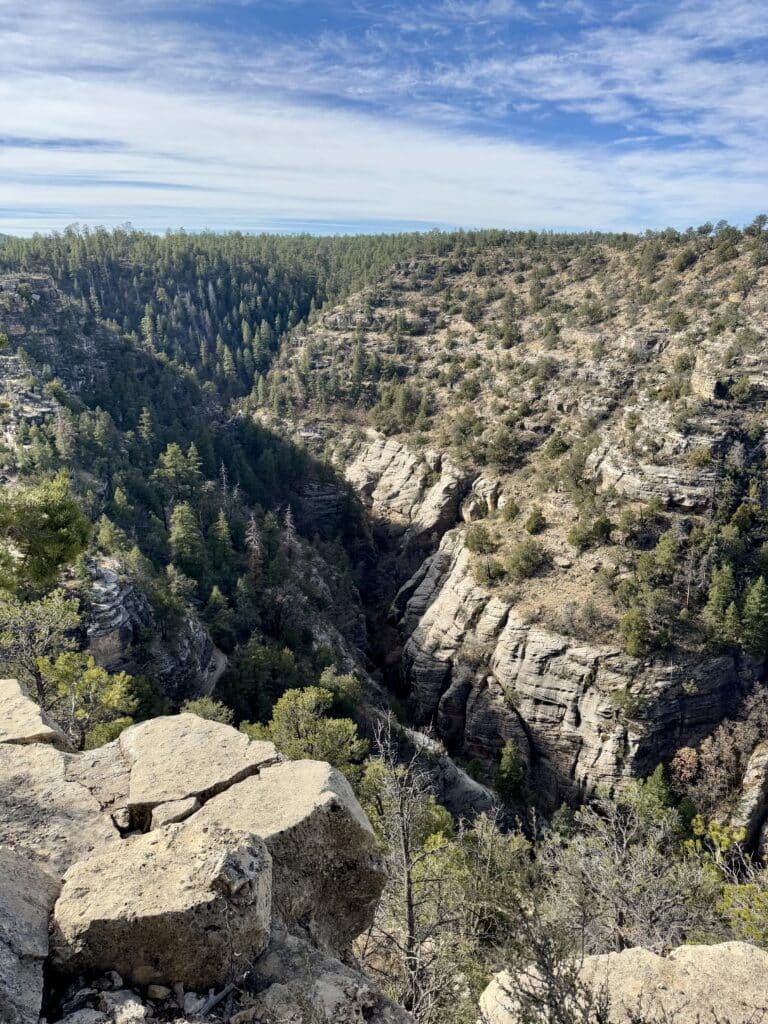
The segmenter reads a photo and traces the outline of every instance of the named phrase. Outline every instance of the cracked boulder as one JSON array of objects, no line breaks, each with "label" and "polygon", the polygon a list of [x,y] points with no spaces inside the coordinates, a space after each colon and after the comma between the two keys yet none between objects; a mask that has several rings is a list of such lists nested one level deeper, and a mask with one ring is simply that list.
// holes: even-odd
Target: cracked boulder
[{"label": "cracked boulder", "polygon": [[271,860],[263,842],[254,834],[223,826],[177,824],[123,841],[117,857],[111,850],[80,861],[67,871],[53,917],[52,954],[54,964],[65,973],[73,974],[95,970],[115,970],[138,985],[178,983],[199,990],[235,979],[262,953],[268,944],[271,912]]},{"label": "cracked boulder", "polygon": [[6,848],[0,848],[0,1019],[6,1024],[37,1024],[40,1011],[43,988],[43,964],[48,952],[48,931],[49,915],[58,891],[58,885],[52,878],[22,855]]},{"label": "cracked boulder", "polygon": [[193,714],[180,715],[157,718],[129,728],[118,739],[120,751],[129,771],[127,804],[132,816],[151,815],[152,809],[160,805],[195,797],[202,801],[253,775],[278,759],[273,743],[253,740],[229,726],[201,718]]},{"label": "cracked boulder", "polygon": [[206,799],[275,762],[278,756],[273,743],[254,741],[231,727],[187,713],[158,718],[130,727],[116,740],[95,750],[85,752],[69,764],[69,775],[88,788],[103,810],[109,813],[121,830],[138,829],[144,831],[187,818]]},{"label": "cracked boulder", "polygon": [[0,744],[0,844],[17,850],[58,878],[76,861],[107,845],[119,843],[119,833],[108,816],[102,813],[99,803],[85,786],[69,777],[68,772],[77,755],[67,754],[46,743],[24,745]]},{"label": "cracked boulder", "polygon": [[386,877],[374,834],[345,777],[325,762],[308,761],[285,762],[262,771],[257,777],[249,778],[209,801],[193,818],[194,823],[218,826],[226,824],[262,837],[273,858],[273,904],[276,914],[290,928],[298,931],[323,949],[342,950],[371,923]]},{"label": "cracked boulder", "polygon": [[47,743],[63,750],[71,749],[66,737],[56,724],[51,721],[36,702],[30,699],[16,679],[1,679],[0,684],[0,744],[24,744]]}]

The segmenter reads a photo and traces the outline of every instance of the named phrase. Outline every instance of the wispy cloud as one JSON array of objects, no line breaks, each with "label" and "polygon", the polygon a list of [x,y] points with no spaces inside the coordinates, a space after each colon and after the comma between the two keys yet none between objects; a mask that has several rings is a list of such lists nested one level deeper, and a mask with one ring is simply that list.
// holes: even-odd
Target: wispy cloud
[{"label": "wispy cloud", "polygon": [[71,220],[165,226],[258,228],[277,225],[402,224],[620,228],[752,216],[764,202],[768,160],[768,0],[628,5],[573,0],[565,4],[511,0],[391,0],[353,3],[262,0],[211,2],[40,0],[33,20],[9,0],[0,0],[0,32],[5,56],[0,72],[0,230],[59,227]]}]

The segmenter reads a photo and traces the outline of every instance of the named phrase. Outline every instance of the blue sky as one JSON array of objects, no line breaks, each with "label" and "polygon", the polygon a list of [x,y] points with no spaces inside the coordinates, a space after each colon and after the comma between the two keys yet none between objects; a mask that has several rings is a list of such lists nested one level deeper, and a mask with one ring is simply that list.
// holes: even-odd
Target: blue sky
[{"label": "blue sky", "polygon": [[723,217],[740,224],[768,206],[768,0],[626,3],[555,0],[279,0],[39,0],[32,12],[16,0],[0,0],[0,231],[26,234],[77,222],[150,228],[347,231],[464,226],[569,229],[634,229],[695,224]]}]

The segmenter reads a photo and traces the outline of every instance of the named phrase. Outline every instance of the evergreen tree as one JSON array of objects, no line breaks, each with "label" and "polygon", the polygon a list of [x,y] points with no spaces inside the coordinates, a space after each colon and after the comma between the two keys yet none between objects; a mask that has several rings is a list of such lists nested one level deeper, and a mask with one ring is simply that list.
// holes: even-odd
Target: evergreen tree
[{"label": "evergreen tree", "polygon": [[174,563],[184,574],[199,581],[204,575],[206,571],[205,549],[200,529],[191,506],[186,502],[180,502],[172,511],[169,537]]},{"label": "evergreen tree", "polygon": [[226,581],[230,579],[233,570],[235,555],[230,529],[223,508],[209,532],[208,539],[208,549],[211,567],[222,580]]},{"label": "evergreen tree", "polygon": [[742,641],[746,650],[757,656],[764,656],[768,648],[768,589],[765,578],[761,576],[747,589],[742,611]]}]

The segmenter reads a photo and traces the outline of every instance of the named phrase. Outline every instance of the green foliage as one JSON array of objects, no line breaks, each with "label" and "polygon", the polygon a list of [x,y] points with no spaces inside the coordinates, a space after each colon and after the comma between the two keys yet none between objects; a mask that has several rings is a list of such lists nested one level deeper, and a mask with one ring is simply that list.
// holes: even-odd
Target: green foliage
[{"label": "green foliage", "polygon": [[582,516],[579,521],[569,532],[567,538],[569,543],[579,551],[583,551],[592,546],[606,543],[609,539],[612,527],[610,520],[605,515],[601,515],[592,520],[586,516]]},{"label": "green foliage", "polygon": [[550,563],[550,557],[547,551],[541,543],[532,538],[526,538],[511,548],[506,564],[508,574],[513,581],[519,582],[533,576]]},{"label": "green foliage", "polygon": [[90,533],[90,525],[72,494],[66,474],[61,473],[53,480],[4,496],[0,505],[0,527],[4,537],[6,550],[2,562],[6,572],[6,585],[16,583],[21,586],[39,590],[53,583],[62,568],[76,559],[86,547]]},{"label": "green foliage", "polygon": [[647,653],[651,649],[653,637],[651,627],[646,614],[641,608],[632,608],[622,617],[619,623],[619,630],[624,640],[626,652],[631,656],[639,657]]},{"label": "green foliage", "polygon": [[208,696],[187,700],[181,705],[180,712],[196,715],[201,718],[227,725],[233,724],[234,718],[234,712],[220,701],[216,700]]},{"label": "green foliage", "polygon": [[107,737],[112,738],[133,722],[132,716],[137,709],[138,703],[133,691],[133,678],[124,672],[111,674],[96,664],[92,656],[84,652],[64,651],[55,657],[39,657],[38,666],[45,693],[45,708],[65,731],[78,750],[89,746],[98,746]]},{"label": "green foliage", "polygon": [[247,644],[236,652],[229,671],[220,682],[218,692],[227,705],[233,708],[237,719],[257,719],[266,722],[275,703],[287,690],[301,685],[301,671],[296,655],[287,647],[278,648],[265,643],[255,635]]},{"label": "green foliage", "polygon": [[360,680],[354,673],[340,673],[335,666],[329,665],[321,673],[319,682],[320,687],[330,692],[333,696],[333,702],[332,709],[335,715],[344,716],[351,716],[357,711],[363,696],[363,688]]},{"label": "green foliage", "polygon": [[520,507],[513,498],[509,498],[503,507],[502,514],[504,521],[511,522],[515,520],[520,513]]},{"label": "green foliage", "polygon": [[733,604],[736,593],[735,581],[733,567],[727,563],[713,572],[708,592],[707,602],[703,610],[703,617],[709,628],[715,637],[723,639],[723,627],[727,609]]},{"label": "green foliage", "polygon": [[464,540],[464,545],[469,551],[479,554],[487,554],[491,553],[496,549],[496,545],[491,536],[490,532],[485,524],[478,522],[470,525],[467,529]]},{"label": "green foliage", "polygon": [[519,747],[514,739],[508,739],[504,745],[496,774],[495,789],[504,803],[512,803],[518,801],[522,795],[522,786],[525,773],[525,764]]},{"label": "green foliage", "polygon": [[358,738],[356,725],[350,719],[326,717],[333,707],[334,695],[328,690],[315,686],[286,692],[274,705],[269,726],[269,736],[281,752],[291,759],[309,759],[327,761],[353,779],[359,778],[360,767],[368,748],[367,742]]},{"label": "green foliage", "polygon": [[56,659],[61,654],[75,648],[74,631],[81,625],[77,601],[69,600],[63,591],[57,590],[38,600],[23,602],[9,594],[0,594],[0,658],[5,672],[20,679],[24,684],[30,686],[39,704],[47,709],[57,700],[56,683],[45,676],[41,666]]},{"label": "green foliage", "polygon": [[525,530],[531,535],[535,535],[544,531],[547,527],[547,522],[543,512],[540,507],[534,505],[524,525]]},{"label": "green foliage", "polygon": [[502,426],[493,433],[486,447],[485,455],[488,462],[502,469],[510,469],[518,462],[522,449],[522,443],[517,433],[510,428]]},{"label": "green foliage", "polygon": [[764,656],[768,650],[768,587],[764,577],[761,576],[747,589],[741,615],[742,642],[746,650],[757,656]]}]

